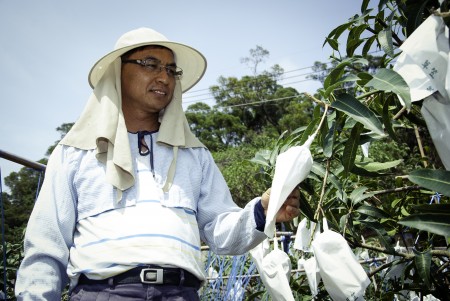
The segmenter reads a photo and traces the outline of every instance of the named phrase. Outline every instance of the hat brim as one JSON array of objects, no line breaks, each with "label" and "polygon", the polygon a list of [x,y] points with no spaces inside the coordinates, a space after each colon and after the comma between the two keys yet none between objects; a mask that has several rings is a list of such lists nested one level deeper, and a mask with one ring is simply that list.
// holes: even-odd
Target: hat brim
[{"label": "hat brim", "polygon": [[183,74],[180,79],[181,82],[182,92],[186,92],[196,84],[203,76],[206,70],[207,63],[205,57],[200,52],[189,46],[175,42],[161,41],[154,41],[150,42],[135,44],[117,49],[109,53],[96,62],[91,69],[88,77],[90,86],[94,88],[100,80],[110,64],[123,54],[133,49],[144,46],[158,45],[166,47],[173,51],[177,65],[183,70]]}]

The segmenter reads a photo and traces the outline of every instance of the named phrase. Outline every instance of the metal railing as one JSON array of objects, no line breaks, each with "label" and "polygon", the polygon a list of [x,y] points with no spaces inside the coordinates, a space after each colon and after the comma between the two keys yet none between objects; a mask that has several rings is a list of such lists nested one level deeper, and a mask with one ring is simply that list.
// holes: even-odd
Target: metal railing
[{"label": "metal railing", "polygon": [[27,159],[13,154],[2,150],[0,148],[0,158],[3,158],[8,160],[22,165],[39,171],[45,171],[46,167],[46,165],[33,161]]}]

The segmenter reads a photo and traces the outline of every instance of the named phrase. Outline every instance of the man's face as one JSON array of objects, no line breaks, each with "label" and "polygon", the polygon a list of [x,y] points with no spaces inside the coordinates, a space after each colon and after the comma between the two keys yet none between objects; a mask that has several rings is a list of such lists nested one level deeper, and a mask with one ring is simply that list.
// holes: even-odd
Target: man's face
[{"label": "man's face", "polygon": [[[123,111],[141,114],[151,114],[158,113],[170,103],[173,95],[176,81],[175,77],[168,75],[165,68],[155,70],[135,63],[122,63],[121,78],[122,100],[122,107]],[[159,61],[162,66],[166,66],[175,65],[174,56],[170,49],[152,46],[148,46],[133,53],[126,60],[144,60],[152,58]]]}]

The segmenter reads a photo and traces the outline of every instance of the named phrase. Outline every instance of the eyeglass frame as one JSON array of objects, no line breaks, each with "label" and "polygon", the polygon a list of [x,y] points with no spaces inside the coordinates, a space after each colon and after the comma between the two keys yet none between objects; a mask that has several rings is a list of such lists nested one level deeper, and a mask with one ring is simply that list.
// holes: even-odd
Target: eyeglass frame
[{"label": "eyeglass frame", "polygon": [[[167,75],[176,79],[178,79],[182,76],[183,72],[183,70],[179,67],[173,64],[171,65],[162,65],[161,61],[158,59],[151,57],[150,58],[142,59],[122,59],[122,63],[130,63],[137,64],[148,69],[152,72],[161,72],[164,67],[165,70]],[[148,64],[149,61],[153,62],[153,64]],[[154,69],[152,69],[152,65],[154,65]],[[175,71],[171,70],[171,68],[173,69],[174,67]],[[173,74],[169,73],[173,71]]]}]

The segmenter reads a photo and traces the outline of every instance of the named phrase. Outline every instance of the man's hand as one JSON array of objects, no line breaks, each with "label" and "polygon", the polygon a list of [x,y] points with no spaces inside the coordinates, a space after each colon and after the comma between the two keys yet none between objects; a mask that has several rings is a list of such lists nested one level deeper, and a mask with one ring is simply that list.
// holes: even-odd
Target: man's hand
[{"label": "man's hand", "polygon": [[[289,195],[286,200],[282,206],[279,210],[276,217],[276,222],[284,222],[292,220],[300,214],[299,205],[300,207],[300,192],[298,188],[295,188]],[[264,212],[266,215],[269,204],[270,194],[271,189],[270,188],[262,195],[261,202],[264,209]]]}]

